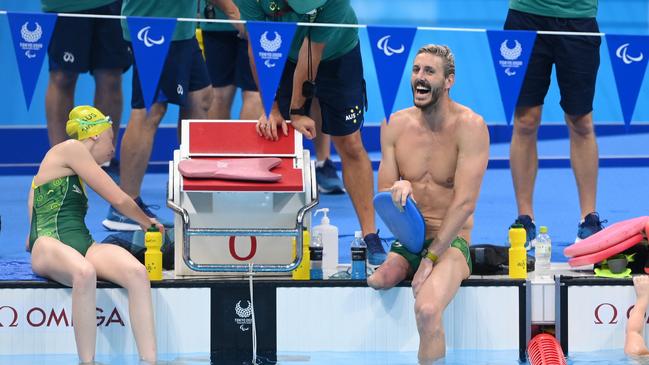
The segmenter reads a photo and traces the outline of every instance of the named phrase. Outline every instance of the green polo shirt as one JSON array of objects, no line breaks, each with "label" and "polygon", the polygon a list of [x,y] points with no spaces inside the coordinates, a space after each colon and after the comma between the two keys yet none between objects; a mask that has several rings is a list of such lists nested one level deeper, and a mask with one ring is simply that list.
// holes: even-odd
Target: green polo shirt
[{"label": "green polo shirt", "polygon": [[[200,23],[200,28],[205,31],[236,31],[232,24],[226,23]],[[217,6],[213,6],[215,14],[214,19],[228,19],[224,12],[221,11]],[[209,0],[200,0],[200,17],[204,19],[204,10]],[[234,3],[238,8],[240,0],[233,0]]]},{"label": "green polo shirt", "polygon": [[543,16],[565,18],[594,18],[597,16],[598,4],[598,0],[510,0],[509,5],[510,9]]},{"label": "green polo shirt", "polygon": [[[162,0],[158,1],[150,0],[123,0],[122,7],[122,15],[127,16],[161,17],[174,18],[196,18],[197,5],[196,0]],[[172,40],[174,41],[190,39],[195,36],[196,22],[177,22]],[[131,41],[127,23],[125,19],[121,21],[123,32],[124,40]]]},{"label": "green polo shirt", "polygon": [[[357,24],[357,18],[349,0],[329,0],[312,15],[306,14],[302,15],[294,12],[284,0],[239,0],[239,7],[242,20],[268,21],[351,24]],[[344,27],[298,27],[292,43],[289,55],[289,59],[296,63],[302,42],[309,32],[313,42],[326,44],[322,59],[324,61],[335,59],[351,51],[358,43],[358,29]]]},{"label": "green polo shirt", "polygon": [[97,8],[111,3],[117,0],[41,0],[42,10],[45,12],[75,12],[87,10]]}]

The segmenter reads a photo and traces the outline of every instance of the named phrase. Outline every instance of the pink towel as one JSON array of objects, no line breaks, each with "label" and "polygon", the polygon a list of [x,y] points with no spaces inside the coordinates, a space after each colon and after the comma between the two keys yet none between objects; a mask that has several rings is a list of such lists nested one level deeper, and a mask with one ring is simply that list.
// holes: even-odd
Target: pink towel
[{"label": "pink towel", "polygon": [[189,159],[180,161],[178,167],[179,171],[184,177],[189,178],[220,179],[271,182],[275,182],[281,179],[282,175],[268,171],[282,163],[280,158],[234,158],[232,159],[220,159],[216,160],[202,159]]}]

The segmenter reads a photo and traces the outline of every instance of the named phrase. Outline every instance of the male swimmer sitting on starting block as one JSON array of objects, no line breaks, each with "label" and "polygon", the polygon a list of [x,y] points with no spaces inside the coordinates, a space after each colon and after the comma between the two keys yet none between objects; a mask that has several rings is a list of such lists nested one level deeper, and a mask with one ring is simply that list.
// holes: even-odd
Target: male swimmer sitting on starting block
[{"label": "male swimmer sitting on starting block", "polygon": [[145,267],[127,251],[116,245],[95,243],[86,226],[84,220],[87,209],[87,200],[84,182],[125,215],[137,221],[144,231],[154,223],[162,232],[163,226],[154,219],[148,217],[129,196],[120,189],[99,165],[110,160],[114,153],[113,136],[110,119],[92,106],[78,106],[70,112],[66,130],[71,139],[53,146],[46,154],[32,183],[28,203],[31,225],[27,248],[31,253],[33,271],[39,275],[72,287],[72,313],[77,350],[81,363],[93,362],[96,340],[96,277],[116,283],[128,290],[130,319],[139,354],[143,361],[156,362],[156,344],[151,297],[150,284]]},{"label": "male swimmer sitting on starting block", "polygon": [[412,286],[415,298],[415,311],[420,340],[418,356],[421,363],[427,363],[445,355],[445,342],[442,321],[443,311],[457,291],[462,281],[470,275],[471,265],[468,244],[473,223],[472,216],[488,160],[489,144],[488,130],[481,116],[450,99],[449,91],[454,83],[455,69],[453,54],[447,46],[429,45],[418,50],[412,70],[411,81],[415,106],[393,113],[389,123],[384,122],[381,127],[382,158],[379,169],[378,184],[379,191],[390,191],[395,205],[405,205],[409,195],[416,202],[425,219],[426,239],[421,252],[411,253],[396,241],[393,245],[387,259],[368,280],[368,284],[375,289],[387,289],[414,275]]},{"label": "male swimmer sitting on starting block", "polygon": [[636,301],[632,310],[630,311],[627,323],[624,350],[627,355],[635,357],[640,356],[644,357],[649,356],[649,350],[646,345],[644,339],[643,332],[645,325],[645,313],[649,305],[649,276],[645,275],[640,275],[633,278],[634,287],[636,292]]}]

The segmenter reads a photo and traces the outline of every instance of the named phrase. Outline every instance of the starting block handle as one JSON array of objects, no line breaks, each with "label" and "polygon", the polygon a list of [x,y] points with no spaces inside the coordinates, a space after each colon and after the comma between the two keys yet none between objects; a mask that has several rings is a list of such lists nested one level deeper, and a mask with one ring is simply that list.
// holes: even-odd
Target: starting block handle
[{"label": "starting block handle", "polygon": [[196,263],[191,259],[190,248],[190,236],[247,236],[251,235],[264,236],[280,236],[295,237],[296,241],[296,247],[302,247],[303,243],[303,238],[304,220],[306,213],[319,204],[319,197],[317,188],[312,193],[315,198],[299,210],[296,217],[296,224],[295,228],[286,229],[284,228],[241,228],[229,229],[207,228],[189,228],[189,215],[186,209],[174,203],[171,191],[167,192],[167,206],[182,217],[183,229],[183,259],[186,265],[192,270],[200,272],[248,272],[252,270],[254,272],[289,272],[298,267],[302,260],[303,249],[296,249],[296,256],[294,261],[288,264],[200,264]]}]

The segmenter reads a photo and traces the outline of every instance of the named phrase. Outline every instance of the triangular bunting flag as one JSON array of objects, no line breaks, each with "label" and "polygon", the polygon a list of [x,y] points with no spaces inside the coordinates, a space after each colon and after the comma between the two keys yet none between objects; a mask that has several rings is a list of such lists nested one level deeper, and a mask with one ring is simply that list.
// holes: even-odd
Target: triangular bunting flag
[{"label": "triangular bunting flag", "polygon": [[606,39],[621,106],[626,128],[630,125],[649,58],[649,36],[641,35],[613,35],[607,34]]},{"label": "triangular bunting flag", "polygon": [[491,51],[494,66],[499,86],[502,101],[505,112],[506,119],[508,126],[511,121],[522,85],[536,36],[536,32],[532,31],[514,31],[510,30],[500,31],[487,30],[487,35]]},{"label": "triangular bunting flag", "polygon": [[394,27],[368,26],[367,29],[369,37],[378,80],[379,84],[386,121],[389,121],[389,118],[392,113],[395,99],[397,94],[406,63],[417,28],[411,27]]},{"label": "triangular bunting flag", "polygon": [[8,12],[7,14],[15,51],[16,58],[19,70],[25,99],[28,110],[29,110],[35,88],[54,28],[57,17],[55,14],[40,13],[18,13]]},{"label": "triangular bunting flag", "polygon": [[149,110],[156,99],[156,91],[160,77],[172,39],[174,30],[176,25],[176,18],[127,17],[127,22],[131,38],[131,41],[140,83],[146,109]]},{"label": "triangular bunting flag", "polygon": [[266,115],[269,116],[272,108],[273,103],[280,79],[286,62],[297,25],[296,23],[265,22],[249,21],[247,24],[248,35],[253,54],[259,83],[259,87]]}]

